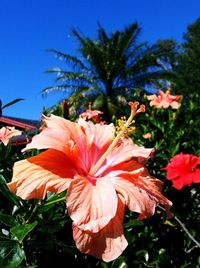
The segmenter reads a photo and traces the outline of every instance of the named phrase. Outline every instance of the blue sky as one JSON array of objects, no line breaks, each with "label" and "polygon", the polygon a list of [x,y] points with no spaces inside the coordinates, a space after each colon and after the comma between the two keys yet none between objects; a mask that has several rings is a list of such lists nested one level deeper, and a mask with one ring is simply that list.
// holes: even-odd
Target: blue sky
[{"label": "blue sky", "polygon": [[152,43],[159,39],[168,39],[172,38],[181,43],[183,33],[186,32],[187,26],[195,21],[200,15],[200,0],[109,0],[81,0],[77,1],[73,0],[0,0],[0,73],[1,77],[0,90],[0,97],[4,105],[16,98],[24,98],[25,100],[5,109],[2,114],[11,116],[39,120],[43,107],[50,107],[64,97],[63,93],[53,93],[44,98],[41,95],[41,90],[54,84],[53,76],[45,73],[46,70],[55,67],[59,67],[60,63],[54,56],[45,50],[52,48],[74,55],[76,53],[77,43],[70,35],[70,30],[72,27],[79,28],[83,34],[92,38],[96,36],[96,31],[98,22],[109,32],[117,30],[123,30],[123,28],[133,22],[138,22],[142,29],[140,41],[147,41]]}]

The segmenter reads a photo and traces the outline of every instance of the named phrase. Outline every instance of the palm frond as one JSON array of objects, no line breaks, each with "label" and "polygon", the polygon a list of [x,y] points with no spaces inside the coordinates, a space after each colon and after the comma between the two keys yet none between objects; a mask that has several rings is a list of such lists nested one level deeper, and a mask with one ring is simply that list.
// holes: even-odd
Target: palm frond
[{"label": "palm frond", "polygon": [[121,53],[126,55],[127,54],[135,47],[138,37],[141,31],[141,29],[138,25],[137,23],[133,23],[128,27],[126,27],[124,31],[120,33],[120,41],[119,46]]},{"label": "palm frond", "polygon": [[99,22],[98,24],[98,31],[97,29],[98,33],[98,39],[103,46],[106,46],[109,41],[109,38],[105,30],[100,24]]},{"label": "palm frond", "polygon": [[77,30],[74,28],[72,28],[71,32],[74,37],[79,41],[80,45],[80,47],[84,47],[87,46],[88,38],[82,37],[78,30]]},{"label": "palm frond", "polygon": [[58,91],[66,93],[71,95],[72,94],[71,91],[75,91],[77,88],[77,86],[65,84],[61,84],[63,85],[58,85],[44,88],[41,93],[42,93],[42,95],[43,97],[48,95],[49,93],[58,92]]},{"label": "palm frond", "polygon": [[49,49],[46,51],[53,53],[56,57],[57,58],[61,60],[66,62],[66,63],[70,65],[74,68],[84,69],[88,69],[87,68],[81,60],[74,56],[58,51],[54,49]]},{"label": "palm frond", "polygon": [[58,81],[69,82],[77,84],[88,84],[95,83],[94,79],[91,77],[87,75],[85,75],[81,72],[77,73],[77,72],[66,71],[61,70],[61,72],[60,70],[56,79],[55,78],[56,83]]},{"label": "palm frond", "polygon": [[20,101],[25,100],[22,98],[19,98],[15,99],[12,101],[2,106],[1,109],[3,109],[12,105]]},{"label": "palm frond", "polygon": [[138,75],[133,76],[131,80],[130,78],[130,82],[132,80],[134,85],[138,87],[142,87],[150,85],[152,85],[159,80],[165,80],[165,81],[172,78],[172,77],[176,75],[172,73],[174,72],[163,70],[158,70],[158,71],[146,73],[141,74],[137,76]]}]

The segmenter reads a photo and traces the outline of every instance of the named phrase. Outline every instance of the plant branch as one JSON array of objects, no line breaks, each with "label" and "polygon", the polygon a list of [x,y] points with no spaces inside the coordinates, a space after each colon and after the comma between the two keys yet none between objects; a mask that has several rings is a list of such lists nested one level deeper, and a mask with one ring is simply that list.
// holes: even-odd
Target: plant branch
[{"label": "plant branch", "polygon": [[174,216],[174,218],[180,225],[185,232],[188,236],[196,245],[196,246],[200,248],[200,244],[191,234],[187,229],[185,226],[180,220],[177,216]]},{"label": "plant branch", "polygon": [[36,212],[40,204],[40,202],[38,202],[35,206],[29,217],[25,222],[25,224],[28,224],[29,223]]},{"label": "plant branch", "polygon": [[[178,217],[174,215],[173,217],[179,224],[183,230],[188,236],[196,245],[196,246],[200,248],[200,244],[192,235],[187,229],[185,226]],[[159,205],[158,206],[161,210],[165,211],[165,209]]]},{"label": "plant branch", "polygon": [[44,204],[44,206],[46,206],[59,202],[67,200],[66,199],[66,197],[62,197],[57,199]]}]

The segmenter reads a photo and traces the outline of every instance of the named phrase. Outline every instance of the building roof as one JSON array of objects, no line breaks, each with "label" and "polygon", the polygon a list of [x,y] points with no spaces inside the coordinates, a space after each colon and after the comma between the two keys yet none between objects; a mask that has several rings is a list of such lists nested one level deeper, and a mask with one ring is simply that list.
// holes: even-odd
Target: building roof
[{"label": "building roof", "polygon": [[41,121],[25,119],[12,117],[8,116],[1,116],[0,119],[0,126],[14,126],[21,129],[28,130],[39,128],[41,123],[39,122]]}]

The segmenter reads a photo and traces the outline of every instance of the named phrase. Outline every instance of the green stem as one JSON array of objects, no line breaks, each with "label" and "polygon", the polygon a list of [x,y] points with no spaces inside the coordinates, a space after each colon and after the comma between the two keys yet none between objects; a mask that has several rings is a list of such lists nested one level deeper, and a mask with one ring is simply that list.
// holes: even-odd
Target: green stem
[{"label": "green stem", "polygon": [[35,206],[32,212],[31,213],[31,214],[27,220],[26,219],[25,224],[28,224],[31,220],[36,212],[40,204],[39,200],[38,202]]},{"label": "green stem", "polygon": [[62,198],[57,199],[44,204],[44,206],[46,206],[56,203],[63,201],[67,200],[66,199],[66,197],[62,197]]},{"label": "green stem", "polygon": [[188,236],[196,245],[196,246],[200,248],[200,244],[191,234],[180,220],[180,219],[175,216],[174,217],[174,218],[180,225],[185,232]]},{"label": "green stem", "polygon": [[[28,224],[31,220],[36,212],[40,205],[40,201],[38,201],[38,202],[35,206],[29,217],[25,222],[25,224]],[[66,199],[66,197],[61,197],[63,198],[59,198],[57,199],[44,204],[43,206],[46,206],[56,203],[63,201],[67,200]]]},{"label": "green stem", "polygon": [[[200,248],[200,244],[192,235],[187,229],[185,226],[177,216],[174,216],[174,218],[179,224],[184,231],[187,235],[196,245],[196,246]],[[165,211],[165,209],[159,205],[158,206],[161,210]]]}]

